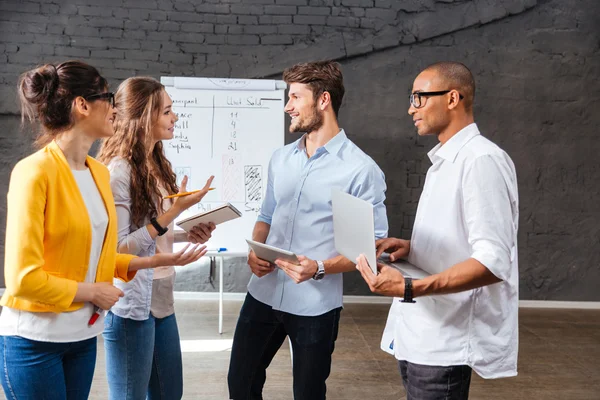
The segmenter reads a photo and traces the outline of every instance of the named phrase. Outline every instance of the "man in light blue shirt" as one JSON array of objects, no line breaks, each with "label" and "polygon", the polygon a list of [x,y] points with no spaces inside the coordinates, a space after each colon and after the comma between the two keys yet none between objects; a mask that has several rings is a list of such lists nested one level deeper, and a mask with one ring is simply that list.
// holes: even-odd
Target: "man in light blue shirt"
[{"label": "man in light blue shirt", "polygon": [[355,270],[354,263],[336,252],[334,242],[331,190],[337,188],[374,204],[375,238],[386,238],[388,225],[384,203],[386,186],[384,174],[374,161],[349,140],[336,121],[344,93],[343,78],[338,64],[333,62],[316,62],[297,65],[284,71],[284,80],[290,85],[288,102],[284,111],[292,117],[290,132],[307,132],[299,140],[276,151],[270,161],[266,196],[253,233],[253,240],[297,253],[300,265],[277,260],[277,266],[258,258],[251,251],[247,262],[253,273],[235,332],[228,378],[230,399],[261,399],[268,365],[287,336],[291,339],[293,353],[294,399],[325,400],[326,390],[325,382],[330,373],[331,359],[337,334],[343,294],[342,272]]}]

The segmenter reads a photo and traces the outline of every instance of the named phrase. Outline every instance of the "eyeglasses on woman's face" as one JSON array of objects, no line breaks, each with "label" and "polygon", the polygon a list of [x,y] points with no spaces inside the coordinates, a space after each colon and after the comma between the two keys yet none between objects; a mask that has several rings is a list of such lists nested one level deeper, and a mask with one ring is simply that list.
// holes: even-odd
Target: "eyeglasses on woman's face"
[{"label": "eyeglasses on woman's face", "polygon": [[96,100],[107,100],[109,103],[111,107],[115,107],[115,96],[113,92],[106,92],[104,93],[100,93],[91,95],[84,97],[84,99],[89,101]]}]

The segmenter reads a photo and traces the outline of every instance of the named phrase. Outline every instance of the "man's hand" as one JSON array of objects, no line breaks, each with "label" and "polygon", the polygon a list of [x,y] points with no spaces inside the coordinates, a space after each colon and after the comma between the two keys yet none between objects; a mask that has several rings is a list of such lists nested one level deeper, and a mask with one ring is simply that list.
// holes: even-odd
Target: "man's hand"
[{"label": "man's hand", "polygon": [[384,239],[380,239],[376,241],[376,257],[378,258],[385,252],[390,253],[390,261],[393,262],[399,259],[407,257],[410,251],[410,241],[401,239],[393,238],[386,238]]},{"label": "man's hand", "polygon": [[289,276],[297,283],[300,283],[310,279],[314,276],[318,269],[318,265],[316,261],[310,259],[301,255],[297,257],[300,262],[300,265],[295,264],[282,260],[278,259],[275,263]]},{"label": "man's hand", "polygon": [[211,238],[212,232],[216,228],[215,224],[211,222],[208,225],[203,223],[198,224],[193,227],[187,235],[188,241],[194,244],[198,243],[203,244],[207,242]]},{"label": "man's hand", "polygon": [[404,287],[405,283],[404,278],[401,272],[392,267],[379,263],[377,267],[380,274],[375,275],[371,269],[365,256],[362,253],[357,259],[357,268],[372,292],[386,296],[403,297],[404,295]]},{"label": "man's hand", "polygon": [[263,260],[257,257],[253,250],[251,250],[248,255],[248,264],[253,274],[260,278],[274,271],[275,268],[269,261]]}]

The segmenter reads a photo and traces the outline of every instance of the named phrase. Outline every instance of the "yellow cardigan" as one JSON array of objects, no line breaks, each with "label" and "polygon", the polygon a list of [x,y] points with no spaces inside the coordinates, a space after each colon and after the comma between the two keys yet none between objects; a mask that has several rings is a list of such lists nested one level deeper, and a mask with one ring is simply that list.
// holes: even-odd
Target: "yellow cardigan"
[{"label": "yellow cardigan", "polygon": [[[89,262],[92,230],[88,212],[74,177],[63,153],[56,143],[52,142],[44,148],[19,162],[12,171],[8,194],[7,221],[4,262],[6,290],[0,301],[2,306],[35,312],[58,312],[78,310],[84,303],[73,303],[77,288],[77,283],[85,280]],[[117,253],[117,216],[110,184],[110,175],[106,167],[88,155],[86,162],[104,201],[109,219],[96,274],[96,282],[112,282],[113,277],[128,281],[136,275],[128,272],[129,263],[135,256]]]}]

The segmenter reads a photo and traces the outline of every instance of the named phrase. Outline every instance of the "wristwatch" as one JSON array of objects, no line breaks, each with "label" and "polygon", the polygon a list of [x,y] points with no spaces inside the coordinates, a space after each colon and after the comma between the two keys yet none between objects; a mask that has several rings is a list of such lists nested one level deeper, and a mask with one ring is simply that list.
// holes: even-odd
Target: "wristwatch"
[{"label": "wristwatch", "polygon": [[318,266],[318,268],[316,272],[313,277],[314,280],[322,280],[325,274],[325,270],[323,261],[316,261]]},{"label": "wristwatch", "polygon": [[162,227],[157,221],[154,217],[150,219],[150,221],[153,226],[157,231],[158,232],[158,236],[162,236],[163,235],[168,231],[168,227]]},{"label": "wristwatch", "polygon": [[413,299],[413,295],[412,278],[408,277],[405,277],[405,284],[404,297],[402,301],[404,303],[416,303]]}]

